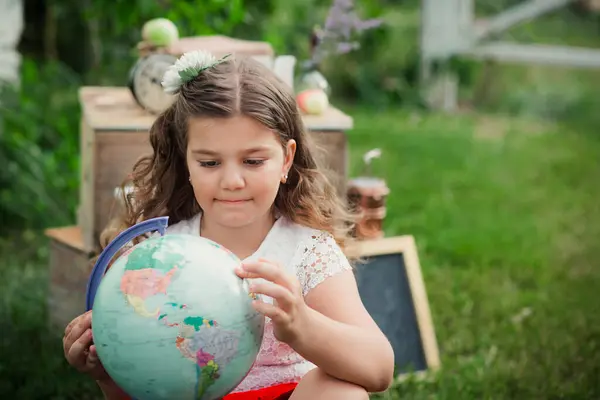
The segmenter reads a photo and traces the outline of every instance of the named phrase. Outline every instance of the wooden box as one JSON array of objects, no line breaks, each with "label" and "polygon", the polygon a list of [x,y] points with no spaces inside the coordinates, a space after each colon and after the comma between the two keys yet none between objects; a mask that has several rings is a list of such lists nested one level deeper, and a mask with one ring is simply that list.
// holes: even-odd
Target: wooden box
[{"label": "wooden box", "polygon": [[243,55],[259,57],[263,56],[270,57],[274,57],[275,53],[272,47],[268,42],[260,41],[253,41],[234,38],[221,35],[212,35],[208,36],[204,36],[182,37],[166,49],[168,53],[178,57],[187,52],[195,50],[202,49],[211,52],[214,56],[219,58],[229,53],[233,53]]},{"label": "wooden box", "polygon": [[85,297],[88,278],[93,266],[90,261],[93,255],[84,250],[81,232],[79,227],[67,227],[48,229],[46,233],[50,240],[49,286],[48,303],[49,322],[52,328],[64,329],[71,320],[85,311]]},{"label": "wooden box", "polygon": [[[81,132],[81,174],[79,206],[77,213],[77,224],[81,229],[83,248],[87,251],[97,250],[99,233],[105,228],[108,221],[114,217],[118,204],[115,197],[115,189],[120,186],[138,159],[151,152],[148,136],[148,131],[156,116],[148,113],[138,106],[127,88],[115,87],[82,87],[79,94],[82,109]],[[322,162],[343,199],[346,195],[346,184],[348,169],[348,151],[345,131],[352,128],[353,122],[351,118],[334,107],[330,107],[322,116],[304,116],[304,122],[318,148],[317,156]]]}]

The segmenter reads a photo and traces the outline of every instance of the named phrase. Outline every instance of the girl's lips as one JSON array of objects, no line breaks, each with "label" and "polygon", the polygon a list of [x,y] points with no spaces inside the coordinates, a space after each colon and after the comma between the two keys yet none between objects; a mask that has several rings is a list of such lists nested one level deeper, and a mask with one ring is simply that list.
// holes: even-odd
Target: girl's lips
[{"label": "girl's lips", "polygon": [[240,200],[231,200],[221,199],[217,199],[217,201],[228,204],[238,204],[243,203],[248,201],[250,201],[246,199]]}]

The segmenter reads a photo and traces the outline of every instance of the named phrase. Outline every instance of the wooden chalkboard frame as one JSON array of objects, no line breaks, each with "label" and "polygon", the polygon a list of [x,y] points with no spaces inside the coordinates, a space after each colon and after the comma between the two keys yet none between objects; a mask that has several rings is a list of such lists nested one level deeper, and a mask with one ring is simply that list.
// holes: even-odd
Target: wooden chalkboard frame
[{"label": "wooden chalkboard frame", "polygon": [[[347,256],[362,258],[401,254],[403,259],[412,299],[427,369],[410,374],[402,372],[396,377],[401,380],[406,378],[410,375],[421,379],[429,372],[436,372],[441,366],[438,345],[433,322],[431,315],[427,293],[422,273],[415,238],[411,235],[404,235],[400,236],[355,241],[347,250]],[[356,268],[361,268],[360,260]]]}]

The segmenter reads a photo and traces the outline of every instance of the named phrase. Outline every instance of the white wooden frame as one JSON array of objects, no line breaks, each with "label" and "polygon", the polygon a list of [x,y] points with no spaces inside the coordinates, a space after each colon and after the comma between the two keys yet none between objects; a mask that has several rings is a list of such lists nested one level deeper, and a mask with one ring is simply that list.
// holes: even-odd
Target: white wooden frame
[{"label": "white wooden frame", "polygon": [[20,82],[20,76],[21,56],[17,49],[24,27],[24,0],[0,0],[0,82],[18,86]]},{"label": "white wooden frame", "polygon": [[[552,45],[524,44],[492,40],[493,36],[503,32],[516,25],[533,19],[570,3],[575,0],[525,0],[520,4],[512,7],[491,18],[484,20],[474,20],[474,0],[422,0],[421,46],[421,84],[426,85],[433,80],[432,69],[433,62],[443,62],[455,56],[462,56],[477,59],[513,63],[536,64],[581,68],[600,68],[600,49]],[[441,78],[441,91],[445,93],[442,98],[429,103],[434,107],[450,110],[456,107],[457,82],[455,77],[444,74]]]}]

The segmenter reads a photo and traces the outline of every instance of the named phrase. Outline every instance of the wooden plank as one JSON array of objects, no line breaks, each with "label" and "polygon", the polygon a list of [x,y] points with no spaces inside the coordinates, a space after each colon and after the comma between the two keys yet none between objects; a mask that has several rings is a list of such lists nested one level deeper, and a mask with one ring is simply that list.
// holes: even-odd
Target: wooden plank
[{"label": "wooden plank", "polygon": [[[135,102],[128,88],[124,87],[81,87],[79,95],[83,116],[92,129],[96,130],[123,131],[148,131],[156,118],[156,116],[146,112]],[[307,115],[303,117],[306,129],[327,131],[332,130],[345,130],[352,129],[353,125],[352,118],[331,105],[322,115]]]},{"label": "wooden plank", "polygon": [[48,309],[48,323],[52,331],[59,332],[63,332],[67,325],[76,317],[85,312],[85,286],[83,291],[79,289],[74,293],[70,289],[59,286],[51,286],[48,291],[47,305]]},{"label": "wooden plank", "polygon": [[63,244],[76,251],[85,252],[85,248],[83,240],[82,231],[79,226],[68,226],[64,227],[49,228],[45,230],[45,235],[52,240]]},{"label": "wooden plank", "polygon": [[93,191],[95,200],[93,217],[94,223],[94,243],[97,243],[98,236],[107,225],[110,220],[114,218],[119,210],[118,203],[115,197],[115,189],[121,185],[132,170],[135,163],[143,156],[151,154],[152,150],[147,132],[118,132],[101,132],[96,135],[96,177]]},{"label": "wooden plank", "polygon": [[274,57],[274,51],[270,43],[262,41],[252,41],[229,37],[222,35],[210,35],[206,36],[201,36],[183,37],[168,47],[167,52],[178,57],[184,53],[195,50],[201,49],[209,51],[217,57],[221,57],[229,53],[242,54],[242,55],[255,56],[260,55]]},{"label": "wooden plank", "polygon": [[346,134],[342,131],[332,131],[328,132],[322,131],[310,131],[309,134],[316,149],[316,157],[319,163],[325,170],[325,174],[337,189],[338,194],[343,200],[346,196],[346,188],[349,168],[348,149],[348,143]]},{"label": "wooden plank", "polygon": [[87,281],[92,269],[91,254],[83,250],[83,238],[80,227],[75,226],[61,227],[46,230],[46,234],[50,239],[49,288],[47,302],[50,327],[61,332],[71,320],[85,311],[85,296]]},{"label": "wooden plank", "polygon": [[351,243],[345,251],[346,255],[352,258],[359,257],[370,257],[375,255],[390,254],[396,251],[403,251],[413,245],[414,239],[409,235],[401,235],[403,236],[389,237],[372,240],[359,240],[351,242]]},{"label": "wooden plank", "polygon": [[596,49],[566,46],[531,44],[522,44],[503,42],[497,42],[478,46],[471,49],[459,52],[460,55],[474,58],[492,60],[509,63],[539,64],[544,65],[581,68],[600,68],[600,50]]},{"label": "wooden plank", "polygon": [[12,86],[19,87],[21,80],[21,71],[22,55],[20,51],[19,45],[24,28],[25,22],[24,10],[25,2],[24,0],[18,1],[4,1],[0,2],[0,81]]},{"label": "wooden plank", "polygon": [[[471,41],[471,28],[473,16],[473,0],[446,0],[442,1],[434,0],[421,0],[421,32],[420,36],[421,56],[426,64],[429,60],[446,58],[451,56],[458,50],[468,47]],[[427,73],[421,73],[427,77]]]},{"label": "wooden plank", "polygon": [[479,40],[494,34],[502,33],[516,25],[536,18],[551,11],[564,6],[574,0],[530,0],[512,7],[505,11],[488,20],[478,22],[475,37]]},{"label": "wooden plank", "polygon": [[415,308],[417,313],[420,331],[422,332],[423,345],[428,365],[433,369],[438,369],[441,363],[439,355],[439,351],[427,295],[421,270],[420,263],[414,237],[410,236],[403,250],[409,281],[415,304]]},{"label": "wooden plank", "polygon": [[82,227],[84,248],[91,249],[95,247],[95,241],[92,234],[94,225],[95,194],[94,190],[96,170],[95,163],[96,163],[95,144],[95,133],[82,117],[80,124],[80,153],[81,157],[80,176],[79,203],[77,211],[77,224]]}]

